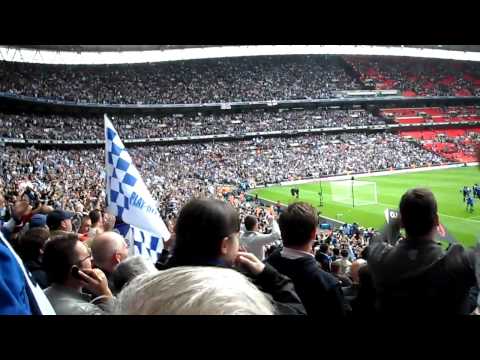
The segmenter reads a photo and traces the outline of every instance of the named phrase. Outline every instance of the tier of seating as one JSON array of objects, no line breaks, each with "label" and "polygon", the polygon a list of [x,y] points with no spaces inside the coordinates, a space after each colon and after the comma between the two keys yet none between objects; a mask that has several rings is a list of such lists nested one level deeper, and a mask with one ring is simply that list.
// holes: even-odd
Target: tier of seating
[{"label": "tier of seating", "polygon": [[409,58],[387,57],[349,56],[344,59],[360,74],[360,78],[365,84],[378,90],[394,89],[401,91],[402,95],[407,96],[477,96],[480,89],[480,69],[477,62],[463,62],[447,60],[419,59]]},{"label": "tier of seating", "polygon": [[451,161],[468,162],[472,162],[476,160],[475,153],[475,147],[480,146],[480,127],[472,127],[474,128],[451,129],[445,129],[425,131],[403,131],[399,134],[405,138],[411,137],[421,141],[423,147],[428,150],[433,152]]},{"label": "tier of seating", "polygon": [[436,123],[447,122],[476,121],[480,121],[480,111],[474,106],[470,106],[466,107],[450,107],[442,108],[438,107],[424,108],[406,108],[382,109],[382,115],[387,116],[393,116],[395,122],[402,124]]}]

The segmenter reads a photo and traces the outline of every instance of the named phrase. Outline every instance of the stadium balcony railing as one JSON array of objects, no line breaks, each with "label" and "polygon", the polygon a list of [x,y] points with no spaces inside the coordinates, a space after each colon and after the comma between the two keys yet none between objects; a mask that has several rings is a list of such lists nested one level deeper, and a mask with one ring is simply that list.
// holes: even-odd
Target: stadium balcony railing
[{"label": "stadium balcony railing", "polygon": [[382,108],[401,107],[412,107],[451,106],[455,105],[464,106],[480,104],[480,97],[471,96],[465,97],[448,96],[444,97],[414,97],[396,96],[353,98],[342,98],[291,100],[252,101],[240,102],[216,103],[186,104],[105,104],[65,101],[53,99],[39,98],[3,92],[0,92],[0,107],[21,110],[27,108],[50,111],[94,113],[101,114],[106,112],[111,113],[147,113],[160,112],[179,113],[209,111],[218,111],[285,108],[290,108],[302,106],[307,107],[332,107],[336,106],[371,105]]}]

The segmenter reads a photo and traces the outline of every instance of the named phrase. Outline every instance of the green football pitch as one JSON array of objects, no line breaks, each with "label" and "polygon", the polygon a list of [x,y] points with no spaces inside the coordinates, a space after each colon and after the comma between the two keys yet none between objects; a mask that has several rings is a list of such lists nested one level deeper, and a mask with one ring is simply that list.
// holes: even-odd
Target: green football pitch
[{"label": "green football pitch", "polygon": [[[434,193],[438,203],[440,220],[454,237],[460,242],[467,246],[473,246],[480,234],[480,201],[476,200],[473,213],[467,212],[461,191],[464,185],[471,187],[475,183],[480,183],[480,170],[476,167],[464,167],[460,168],[381,176],[357,178],[361,181],[376,182],[377,204],[353,206],[350,201],[343,199],[332,199],[331,184],[326,181],[322,182],[323,198],[323,206],[319,207],[319,194],[320,186],[318,182],[298,185],[300,195],[298,200],[294,199],[290,193],[291,186],[273,186],[266,188],[261,188],[251,191],[252,194],[258,194],[259,198],[275,202],[279,201],[283,204],[289,204],[295,201],[304,201],[310,203],[320,210],[324,216],[344,222],[356,222],[362,226],[380,229],[385,223],[385,208],[398,209],[399,200],[406,190],[417,187],[427,187]],[[370,195],[372,199],[373,186],[370,186]]]}]

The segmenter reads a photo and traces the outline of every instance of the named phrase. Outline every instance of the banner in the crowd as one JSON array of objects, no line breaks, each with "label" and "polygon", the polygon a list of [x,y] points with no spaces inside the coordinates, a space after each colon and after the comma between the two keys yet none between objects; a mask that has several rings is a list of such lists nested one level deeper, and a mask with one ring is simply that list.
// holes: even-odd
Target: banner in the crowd
[{"label": "banner in the crowd", "polygon": [[[441,223],[440,223],[437,228],[437,232],[435,238],[435,240],[440,241],[445,241],[452,244],[457,242],[453,236],[448,231],[446,227]],[[384,214],[387,222],[388,223],[395,219],[399,217],[399,211],[397,210],[390,209],[386,209]]]},{"label": "banner in the crowd", "polygon": [[161,251],[163,246],[163,239],[168,239],[170,234],[158,212],[156,204],[147,188],[117,132],[105,114],[105,150],[107,211],[132,228],[135,236],[131,238],[136,248],[135,253],[141,254]]}]

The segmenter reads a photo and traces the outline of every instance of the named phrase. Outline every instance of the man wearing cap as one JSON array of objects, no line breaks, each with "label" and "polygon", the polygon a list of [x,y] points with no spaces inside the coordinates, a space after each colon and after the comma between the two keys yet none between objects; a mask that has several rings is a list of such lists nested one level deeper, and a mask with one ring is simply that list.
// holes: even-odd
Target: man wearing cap
[{"label": "man wearing cap", "polygon": [[63,210],[54,210],[47,215],[46,223],[50,230],[50,236],[52,237],[56,235],[61,231],[66,232],[72,232],[72,224],[71,219],[74,214]]},{"label": "man wearing cap", "polygon": [[42,228],[47,226],[47,216],[43,214],[34,214],[30,220],[29,225],[29,229],[38,228]]}]

